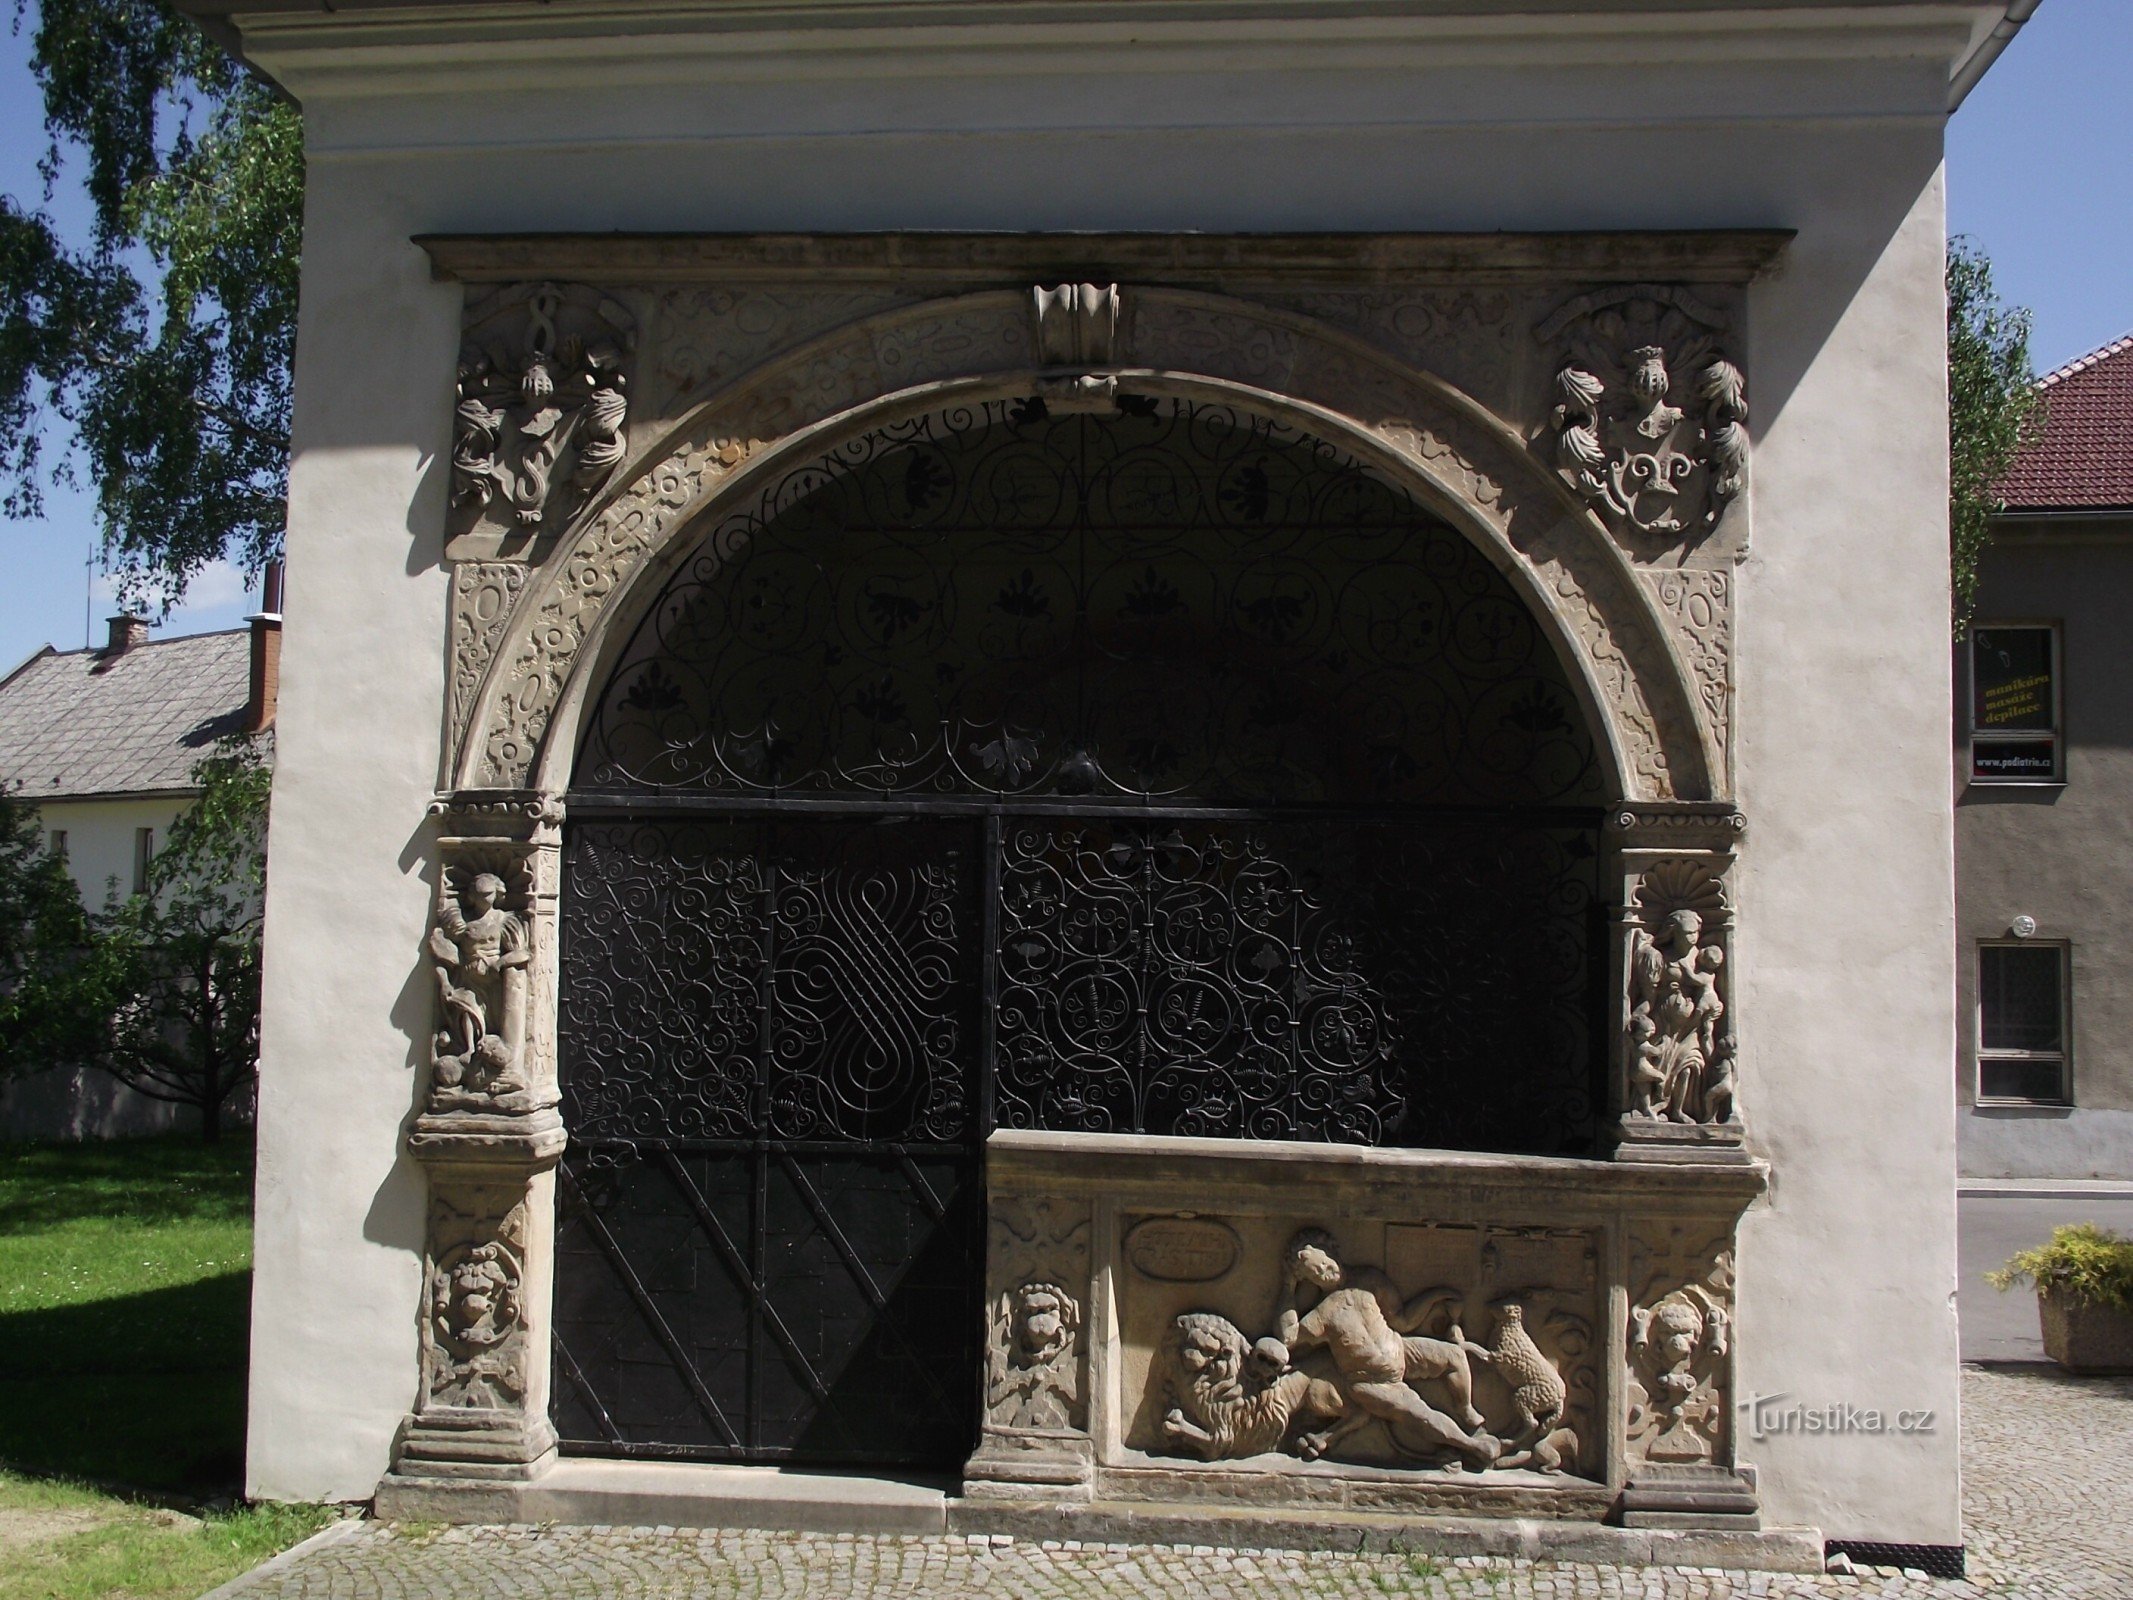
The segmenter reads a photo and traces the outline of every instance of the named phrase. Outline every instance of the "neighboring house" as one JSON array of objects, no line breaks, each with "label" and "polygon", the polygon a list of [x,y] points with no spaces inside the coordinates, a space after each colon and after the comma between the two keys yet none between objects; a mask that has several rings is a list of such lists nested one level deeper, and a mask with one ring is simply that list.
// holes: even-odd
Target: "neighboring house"
[{"label": "neighboring house", "polygon": [[1974,627],[1957,652],[1956,704],[1960,1162],[1966,1179],[2133,1179],[2133,809],[2133,468],[2133,336],[2125,337],[2043,378],[2045,423],[1999,487],[2007,508],[1983,557]]},{"label": "neighboring house", "polygon": [[[193,766],[227,735],[264,730],[273,723],[279,666],[279,581],[270,583],[266,607],[245,628],[151,641],[146,621],[129,615],[110,618],[107,643],[100,649],[61,652],[46,646],[0,682],[0,781],[36,806],[49,846],[64,857],[86,904],[93,910],[140,889],[172,823],[199,794]],[[0,1087],[0,1139],[93,1137],[148,1132],[181,1125],[181,1109],[135,1093],[101,1074],[70,1071],[39,1074]]]}]

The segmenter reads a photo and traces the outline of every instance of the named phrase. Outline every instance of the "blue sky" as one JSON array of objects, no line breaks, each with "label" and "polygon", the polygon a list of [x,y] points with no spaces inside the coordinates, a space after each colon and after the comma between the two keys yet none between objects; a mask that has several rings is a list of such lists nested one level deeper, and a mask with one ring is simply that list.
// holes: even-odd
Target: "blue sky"
[{"label": "blue sky", "polygon": [[[1951,231],[1970,235],[1990,253],[2004,297],[2035,312],[2033,350],[2039,371],[2049,370],[2133,329],[2133,95],[2126,90],[2126,68],[2133,60],[2133,0],[2047,0],[1950,125],[1948,151]],[[67,650],[83,644],[85,604],[95,634],[111,608],[108,589],[87,568],[97,540],[91,496],[62,486],[49,490],[41,521],[0,520],[0,553],[8,578],[0,588],[0,673],[48,642]],[[0,39],[0,188],[21,200],[35,200],[43,189],[35,167],[45,147],[38,94],[27,68],[28,38],[17,31]],[[225,568],[207,573],[161,632],[193,632],[234,625],[253,607],[239,575]],[[64,183],[51,206],[64,225],[85,215],[77,195]]]}]

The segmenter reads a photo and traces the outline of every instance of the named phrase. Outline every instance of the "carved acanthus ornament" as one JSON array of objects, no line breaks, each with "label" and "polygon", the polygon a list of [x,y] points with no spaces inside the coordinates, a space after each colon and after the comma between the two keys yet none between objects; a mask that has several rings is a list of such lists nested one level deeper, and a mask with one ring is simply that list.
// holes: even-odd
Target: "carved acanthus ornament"
[{"label": "carved acanthus ornament", "polygon": [[622,304],[588,287],[542,283],[502,289],[468,307],[459,365],[452,460],[452,535],[465,534],[486,523],[519,534],[554,533],[605,483],[626,452],[628,360],[636,342],[634,320]]},{"label": "carved acanthus ornament", "polygon": [[506,1408],[522,1400],[526,1392],[524,1278],[525,1215],[522,1201],[497,1220],[468,1214],[446,1204],[433,1219],[429,1298],[425,1326],[426,1406]]},{"label": "carved acanthus ornament", "polygon": [[1677,286],[1637,285],[1580,296],[1545,320],[1536,332],[1544,344],[1560,352],[1550,430],[1555,464],[1563,480],[1599,510],[1617,532],[1650,547],[1697,542],[1709,534],[1744,487],[1749,454],[1745,377],[1724,346],[1725,314]]}]

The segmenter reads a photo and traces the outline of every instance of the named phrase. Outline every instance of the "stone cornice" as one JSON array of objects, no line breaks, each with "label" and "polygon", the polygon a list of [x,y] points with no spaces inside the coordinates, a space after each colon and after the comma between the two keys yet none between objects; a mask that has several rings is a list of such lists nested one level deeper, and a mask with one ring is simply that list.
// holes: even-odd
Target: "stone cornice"
[{"label": "stone cornice", "polygon": [[1751,6],[1703,0],[1029,0],[1004,6],[995,0],[724,0],[558,0],[545,4],[400,0],[180,0],[183,7],[301,99],[564,85],[895,75],[902,71],[995,73],[1020,56],[1041,71],[1123,72],[1172,69],[1437,68],[1698,64],[1828,60],[1939,60],[1951,80],[1981,54],[2008,7],[1979,0],[1764,0]]},{"label": "stone cornice", "polygon": [[548,234],[418,236],[438,278],[483,284],[553,278],[596,283],[775,281],[781,284],[889,284],[938,292],[991,287],[1024,289],[1033,282],[1113,281],[1186,288],[1462,283],[1748,282],[1773,265],[1794,235],[1784,228],[1731,230],[1546,233],[1324,233],[1246,234],[888,232],[836,234]]}]

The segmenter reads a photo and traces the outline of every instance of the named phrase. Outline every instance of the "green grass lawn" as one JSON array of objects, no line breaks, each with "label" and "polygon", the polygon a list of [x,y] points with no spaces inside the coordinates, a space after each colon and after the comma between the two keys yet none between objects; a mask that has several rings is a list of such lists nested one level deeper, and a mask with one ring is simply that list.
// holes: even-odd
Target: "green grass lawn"
[{"label": "green grass lawn", "polygon": [[241,1493],[250,1269],[251,1147],[243,1138],[213,1147],[177,1138],[84,1145],[0,1146],[0,1600],[83,1600],[122,1595],[158,1600],[198,1594],[322,1524],[327,1514],[313,1507],[207,1508]]}]

